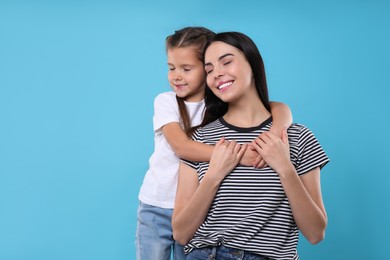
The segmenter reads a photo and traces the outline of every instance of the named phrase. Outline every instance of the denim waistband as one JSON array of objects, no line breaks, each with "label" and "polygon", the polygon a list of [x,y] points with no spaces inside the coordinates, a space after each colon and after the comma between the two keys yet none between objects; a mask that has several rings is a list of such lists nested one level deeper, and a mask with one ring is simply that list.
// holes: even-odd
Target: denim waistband
[{"label": "denim waistband", "polygon": [[[207,252],[208,258],[206,259],[211,260],[229,259],[234,260],[268,260],[269,258],[264,256],[247,251],[239,249],[229,247],[222,245],[218,245],[220,246],[214,246],[198,249],[193,249],[196,251],[203,251],[203,257],[206,250]],[[198,259],[196,256],[192,259]],[[198,253],[194,252],[192,252],[196,254]]]}]

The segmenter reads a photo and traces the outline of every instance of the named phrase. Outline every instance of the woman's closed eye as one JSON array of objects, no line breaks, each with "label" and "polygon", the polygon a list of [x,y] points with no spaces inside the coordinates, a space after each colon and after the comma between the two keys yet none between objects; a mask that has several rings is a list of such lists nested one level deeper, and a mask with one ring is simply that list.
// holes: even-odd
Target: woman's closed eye
[{"label": "woman's closed eye", "polygon": [[205,68],[206,74],[208,74],[212,72],[213,71],[213,67],[209,65],[206,65]]},{"label": "woman's closed eye", "polygon": [[232,60],[230,59],[224,59],[222,62],[223,65],[225,66],[230,64],[231,62],[232,64]]}]

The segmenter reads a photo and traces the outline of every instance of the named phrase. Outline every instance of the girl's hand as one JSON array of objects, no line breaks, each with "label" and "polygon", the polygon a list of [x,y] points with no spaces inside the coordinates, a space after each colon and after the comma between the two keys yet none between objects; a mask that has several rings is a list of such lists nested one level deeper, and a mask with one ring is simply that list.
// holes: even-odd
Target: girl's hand
[{"label": "girl's hand", "polygon": [[243,155],[246,150],[247,146],[246,144],[242,145],[239,144],[235,141],[226,141],[222,137],[216,144],[213,151],[210,161],[209,168],[207,172],[209,176],[211,175],[217,178],[221,181],[235,168],[243,156]]},{"label": "girl's hand", "polygon": [[253,146],[252,144],[248,144],[248,146],[241,160],[240,159],[240,164],[246,166],[251,166],[257,168],[262,168],[266,166],[266,162],[264,160],[256,150]]},{"label": "girl's hand", "polygon": [[253,141],[252,140],[252,145],[270,167],[274,169],[278,173],[280,174],[284,172],[292,166],[292,164],[290,160],[290,156],[288,138],[286,129],[283,129],[282,134],[282,138],[280,138],[274,134],[268,131],[263,133]]}]

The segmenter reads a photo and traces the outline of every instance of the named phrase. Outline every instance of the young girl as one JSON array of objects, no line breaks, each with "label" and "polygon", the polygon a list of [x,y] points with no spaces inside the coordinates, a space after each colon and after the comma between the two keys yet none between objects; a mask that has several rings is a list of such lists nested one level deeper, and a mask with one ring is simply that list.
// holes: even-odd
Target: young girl
[{"label": "young girl", "polygon": [[[202,27],[189,27],[177,31],[166,38],[166,48],[168,60],[168,79],[173,91],[160,94],[155,98],[154,107],[154,116],[153,120],[155,136],[155,150],[149,161],[149,169],[146,174],[139,195],[140,204],[138,210],[138,218],[136,240],[137,259],[142,260],[169,259],[172,253],[175,259],[184,259],[185,255],[181,246],[173,240],[172,233],[171,220],[176,192],[179,158],[197,161],[209,161],[214,147],[190,139],[193,127],[202,122],[204,110],[204,94],[206,86],[206,77],[203,60],[203,51],[205,46],[214,35],[212,31]],[[292,119],[289,107],[279,103],[273,109],[275,118],[279,123],[274,130],[278,133],[283,127],[290,126]],[[247,165],[261,166],[260,155],[253,149],[248,149],[240,163]]]},{"label": "young girl", "polygon": [[[195,131],[194,140],[215,146],[210,162],[183,161],[180,165],[178,186],[172,222],[174,237],[179,243],[185,245],[185,251],[188,259],[298,259],[297,246],[299,231],[314,245],[323,239],[327,221],[320,188],[320,170],[329,160],[317,140],[309,129],[299,124],[293,124],[287,131],[283,129],[281,137],[268,131],[272,124],[264,66],[259,51],[251,39],[242,33],[230,32],[217,34],[205,51],[205,67],[207,75],[206,112],[204,126]],[[251,143],[269,165],[261,169],[238,164],[245,151],[242,144]]]}]

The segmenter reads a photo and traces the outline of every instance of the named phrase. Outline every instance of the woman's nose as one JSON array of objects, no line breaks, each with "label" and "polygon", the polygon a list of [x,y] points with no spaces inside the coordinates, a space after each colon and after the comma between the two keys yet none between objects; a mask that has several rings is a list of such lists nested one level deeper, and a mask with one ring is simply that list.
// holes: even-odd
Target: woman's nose
[{"label": "woman's nose", "polygon": [[223,69],[219,66],[218,66],[214,68],[214,75],[215,79],[217,79],[222,76],[224,75],[224,73]]}]

